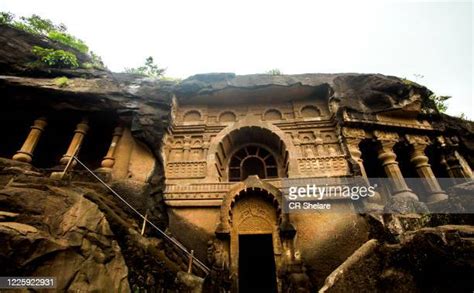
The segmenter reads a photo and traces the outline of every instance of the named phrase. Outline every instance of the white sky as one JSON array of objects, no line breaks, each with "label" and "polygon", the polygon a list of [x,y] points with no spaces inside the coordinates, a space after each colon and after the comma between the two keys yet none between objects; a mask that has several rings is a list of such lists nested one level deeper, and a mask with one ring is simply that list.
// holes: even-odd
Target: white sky
[{"label": "white sky", "polygon": [[[122,71],[124,67],[135,67],[141,65],[146,57],[151,55],[160,66],[168,68],[166,75],[183,78],[197,73],[216,72],[234,72],[238,74],[262,73],[273,68],[278,68],[285,74],[321,72],[327,73],[344,72],[379,73],[407,78],[425,85],[439,95],[451,95],[448,112],[456,116],[462,112],[474,120],[472,53],[473,29],[472,25],[473,7],[472,2],[384,1],[262,1],[211,1],[207,0],[191,1],[178,1],[136,0],[132,1],[86,0],[81,1],[27,0],[0,0],[0,11],[9,11],[19,16],[29,16],[33,13],[66,24],[70,32],[86,42],[92,50],[101,56],[108,67],[114,71]],[[415,77],[417,73],[424,77]]]}]

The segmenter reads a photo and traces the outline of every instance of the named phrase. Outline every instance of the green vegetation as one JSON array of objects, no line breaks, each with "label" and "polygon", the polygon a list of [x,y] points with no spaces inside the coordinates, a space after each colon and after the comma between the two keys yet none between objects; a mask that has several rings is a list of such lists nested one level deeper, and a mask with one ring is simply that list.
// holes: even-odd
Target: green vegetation
[{"label": "green vegetation", "polygon": [[145,61],[145,65],[135,68],[125,68],[124,72],[127,73],[137,74],[146,76],[151,77],[163,77],[164,74],[166,70],[165,68],[161,68],[156,64],[154,62],[153,57],[149,56]]},{"label": "green vegetation", "polygon": [[54,79],[54,81],[55,85],[61,88],[68,86],[69,82],[69,79],[66,77],[61,77]]},{"label": "green vegetation", "polygon": [[[29,33],[46,37],[53,41],[66,46],[79,52],[89,55],[92,61],[81,65],[84,68],[90,68],[104,69],[105,67],[100,57],[89,50],[88,46],[81,40],[75,37],[67,32],[67,27],[63,24],[56,25],[51,20],[43,18],[34,14],[29,17],[21,17],[17,21],[14,14],[7,12],[0,12],[0,24],[8,25]],[[66,68],[74,68],[79,67],[78,59],[73,50],[56,50],[35,46],[31,51],[38,57],[38,61],[48,66]]]},{"label": "green vegetation", "polygon": [[14,15],[8,12],[0,12],[0,24],[10,24],[14,19]]},{"label": "green vegetation", "polygon": [[67,51],[44,48],[37,46],[33,46],[32,53],[36,55],[41,62],[51,67],[58,68],[76,68],[79,66],[77,58],[73,53]]},{"label": "green vegetation", "polygon": [[284,74],[280,71],[280,69],[275,68],[270,70],[269,70],[265,72],[266,74],[273,75],[280,75]]},{"label": "green vegetation", "polygon": [[453,98],[450,96],[440,96],[433,94],[428,98],[434,103],[439,112],[444,113],[445,113],[448,107],[447,102],[448,99]]},{"label": "green vegetation", "polygon": [[82,53],[86,54],[90,51],[89,50],[88,46],[82,41],[69,34],[63,32],[57,31],[52,31],[48,33],[48,37],[52,40],[56,41],[63,44],[75,49]]},{"label": "green vegetation", "polygon": [[[435,94],[432,94],[432,95],[428,97],[428,103],[424,102],[423,103],[425,108],[426,106],[430,107],[434,106],[439,112],[444,113],[446,112],[448,107],[447,100],[448,100],[453,97],[449,96],[439,96]],[[414,86],[418,84],[406,78],[402,78],[402,82],[406,85],[410,86]],[[417,74],[415,74],[415,77],[419,78],[423,78],[423,75]]]}]

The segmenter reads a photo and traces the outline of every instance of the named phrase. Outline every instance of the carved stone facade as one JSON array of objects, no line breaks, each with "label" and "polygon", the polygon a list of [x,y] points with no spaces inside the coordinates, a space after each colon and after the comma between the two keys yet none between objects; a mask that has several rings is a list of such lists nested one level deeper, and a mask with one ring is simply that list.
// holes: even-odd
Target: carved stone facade
[{"label": "carved stone facade", "polygon": [[[324,247],[324,237],[316,239],[304,235],[318,229],[318,236],[340,228],[336,222],[318,226],[323,221],[324,215],[294,215],[282,213],[281,187],[283,178],[316,178],[361,176],[369,183],[378,167],[381,171],[375,177],[389,177],[393,183],[382,197],[378,194],[373,201],[378,205],[391,196],[430,203],[448,198],[439,184],[424,152],[427,147],[435,143],[437,133],[428,122],[386,114],[362,117],[343,112],[343,121],[335,119],[335,112],[339,108],[324,95],[304,97],[293,96],[273,98],[254,91],[239,95],[231,94],[216,98],[211,95],[196,96],[190,99],[174,97],[172,113],[174,118],[164,139],[163,155],[166,183],[164,198],[170,221],[169,229],[186,245],[193,248],[199,257],[211,259],[215,269],[232,281],[230,287],[236,291],[243,285],[239,283],[239,256],[242,252],[240,240],[244,235],[271,235],[271,246],[276,273],[275,281],[278,291],[289,288],[288,275],[292,269],[303,275],[306,267],[313,267],[316,263],[320,247]],[[420,199],[407,183],[401,168],[398,161],[397,152],[400,145],[406,148],[413,170],[427,182],[425,187],[429,190],[430,197]],[[447,169],[453,176],[470,174],[459,153],[452,150],[444,152],[441,157]],[[333,203],[343,209],[352,210],[352,203],[342,200]],[[370,166],[363,158],[368,156],[376,158],[376,166]],[[348,214],[341,221],[357,222],[357,216]],[[369,152],[360,147],[365,144],[373,145],[373,151]]]}]

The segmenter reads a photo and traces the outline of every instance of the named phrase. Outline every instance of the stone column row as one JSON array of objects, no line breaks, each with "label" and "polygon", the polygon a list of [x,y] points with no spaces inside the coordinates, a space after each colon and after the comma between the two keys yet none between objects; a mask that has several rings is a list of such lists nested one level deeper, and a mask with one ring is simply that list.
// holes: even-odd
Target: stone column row
[{"label": "stone column row", "polygon": [[[41,117],[34,121],[30,131],[21,148],[11,159],[28,163],[32,161],[34,152],[42,133],[47,125],[47,120],[45,117]],[[72,139],[65,154],[64,154],[60,160],[60,165],[66,165],[74,154],[76,156],[83,143],[83,141],[89,129],[88,121],[87,118],[83,118],[77,125]],[[123,131],[123,127],[116,127],[114,131],[111,143],[107,153],[101,163],[101,171],[110,171],[114,165],[115,159],[115,151],[118,143],[122,135]]]},{"label": "stone column row", "polygon": [[[393,150],[394,146],[400,139],[397,133],[381,131],[375,130],[373,136],[377,143],[377,157],[381,162],[387,176],[391,179],[393,184],[392,188],[394,196],[419,199],[408,186],[403,176],[398,164],[396,155]],[[423,179],[423,183],[429,194],[426,202],[437,202],[448,198],[447,194],[443,191],[430,166],[428,158],[425,153],[425,149],[431,142],[428,137],[417,135],[406,135],[405,137],[410,146],[410,161],[416,170],[419,177]],[[359,165],[362,177],[367,178],[367,174],[361,157],[362,153],[359,147],[359,143],[368,136],[364,130],[360,129],[344,127],[343,132],[350,155]],[[445,162],[449,175],[454,178],[457,177],[465,178],[467,175],[462,172],[463,168],[455,162],[456,156],[451,156],[449,160],[445,158]]]},{"label": "stone column row", "polygon": [[417,196],[408,186],[404,178],[399,166],[396,155],[393,150],[394,145],[399,141],[399,134],[374,130],[374,135],[378,142],[377,148],[378,154],[378,158],[381,162],[387,176],[389,178],[392,180],[393,190],[393,196],[399,197],[410,198],[418,200]]}]

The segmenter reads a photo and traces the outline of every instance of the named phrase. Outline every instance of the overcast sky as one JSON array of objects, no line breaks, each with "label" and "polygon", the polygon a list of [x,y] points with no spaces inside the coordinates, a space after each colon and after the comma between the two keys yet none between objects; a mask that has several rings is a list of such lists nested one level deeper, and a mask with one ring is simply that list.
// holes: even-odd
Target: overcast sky
[{"label": "overcast sky", "polygon": [[472,2],[384,1],[262,1],[155,1],[136,0],[132,1],[86,0],[79,1],[27,0],[0,0],[0,11],[9,11],[19,16],[28,16],[34,13],[66,25],[71,33],[85,41],[93,51],[99,54],[112,71],[122,71],[124,67],[133,67],[141,65],[147,56],[153,56],[159,65],[167,68],[167,75],[182,78],[198,73],[213,72],[234,72],[238,74],[262,73],[273,68],[278,68],[285,74],[321,72],[333,73],[342,72],[379,73],[407,78],[425,85],[439,95],[451,95],[448,113],[457,115],[462,112],[474,120],[472,53],[472,23],[473,7]]}]

